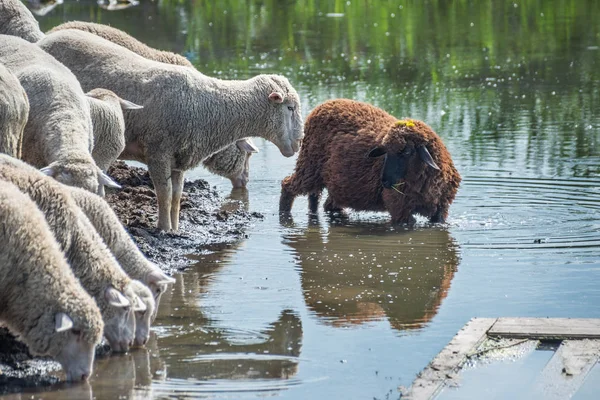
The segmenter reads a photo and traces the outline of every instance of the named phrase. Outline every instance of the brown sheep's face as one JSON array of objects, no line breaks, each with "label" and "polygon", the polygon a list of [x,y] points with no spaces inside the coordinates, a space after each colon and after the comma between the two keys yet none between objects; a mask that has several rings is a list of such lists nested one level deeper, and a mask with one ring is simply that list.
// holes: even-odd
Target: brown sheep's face
[{"label": "brown sheep's face", "polygon": [[390,189],[400,181],[406,177],[409,168],[413,168],[420,163],[414,162],[417,158],[425,164],[439,171],[439,167],[436,165],[424,144],[420,144],[416,145],[411,142],[407,142],[400,152],[389,151],[384,147],[377,147],[371,150],[368,156],[372,158],[375,157],[385,156],[384,165],[382,170],[381,183],[384,188]]}]

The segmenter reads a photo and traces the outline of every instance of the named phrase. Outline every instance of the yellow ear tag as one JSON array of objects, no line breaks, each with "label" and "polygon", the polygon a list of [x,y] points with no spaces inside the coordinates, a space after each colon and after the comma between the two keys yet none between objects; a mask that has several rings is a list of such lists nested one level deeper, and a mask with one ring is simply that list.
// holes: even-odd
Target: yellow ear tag
[{"label": "yellow ear tag", "polygon": [[409,120],[404,119],[406,120],[399,120],[396,122],[396,126],[404,126],[409,128],[413,128],[415,127],[415,123],[411,120],[407,119]]}]

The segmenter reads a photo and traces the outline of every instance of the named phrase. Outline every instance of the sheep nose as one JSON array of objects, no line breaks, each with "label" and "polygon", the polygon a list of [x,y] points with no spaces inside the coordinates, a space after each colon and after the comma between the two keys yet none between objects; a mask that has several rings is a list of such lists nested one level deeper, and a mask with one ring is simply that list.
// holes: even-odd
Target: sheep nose
[{"label": "sheep nose", "polygon": [[148,343],[148,338],[143,338],[142,343],[142,345],[146,345],[147,341]]},{"label": "sheep nose", "polygon": [[81,375],[81,379],[82,381],[86,381],[88,378],[88,374],[85,373]]},{"label": "sheep nose", "polygon": [[129,342],[125,340],[121,341],[120,341],[117,346],[113,350],[117,352],[124,352],[128,351],[129,347]]}]

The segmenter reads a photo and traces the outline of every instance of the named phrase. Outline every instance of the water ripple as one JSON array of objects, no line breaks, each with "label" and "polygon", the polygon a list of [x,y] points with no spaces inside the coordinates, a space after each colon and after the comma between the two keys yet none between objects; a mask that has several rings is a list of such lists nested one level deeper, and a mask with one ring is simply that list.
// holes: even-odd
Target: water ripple
[{"label": "water ripple", "polygon": [[600,200],[600,181],[595,179],[569,178],[538,179],[518,177],[469,176],[465,178],[451,223],[459,230],[470,231],[470,239],[462,244],[468,247],[484,249],[522,249],[546,251],[551,250],[578,249],[598,249],[600,245]]}]

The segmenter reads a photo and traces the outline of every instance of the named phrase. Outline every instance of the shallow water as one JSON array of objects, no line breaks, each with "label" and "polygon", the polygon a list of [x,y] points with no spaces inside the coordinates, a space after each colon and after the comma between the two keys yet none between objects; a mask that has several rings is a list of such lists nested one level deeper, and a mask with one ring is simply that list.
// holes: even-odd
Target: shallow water
[{"label": "shallow water", "polygon": [[62,387],[39,396],[46,398],[117,398],[252,398],[268,396],[295,399],[318,398],[399,398],[398,385],[409,385],[414,377],[470,318],[503,316],[600,317],[600,96],[600,3],[576,0],[500,2],[431,2],[404,1],[300,2],[249,1],[244,3],[195,1],[145,3],[122,11],[107,12],[85,1],[60,5],[39,20],[45,30],[66,20],[81,19],[113,24],[154,46],[183,53],[204,73],[229,78],[245,78],[257,73],[279,72],[288,76],[301,95],[304,115],[326,98],[347,97],[372,102],[397,116],[424,119],[442,137],[464,179],[446,226],[391,227],[385,214],[351,213],[348,220],[332,220],[323,214],[311,219],[306,215],[307,199],[297,199],[292,221],[280,221],[277,212],[280,180],[293,170],[294,159],[284,159],[273,145],[257,139],[260,152],[251,159],[251,180],[247,193],[231,192],[229,182],[198,169],[187,176],[208,178],[226,196],[243,200],[250,209],[264,214],[241,243],[196,255],[194,263],[163,298],[149,349],[98,361],[90,386]]}]

